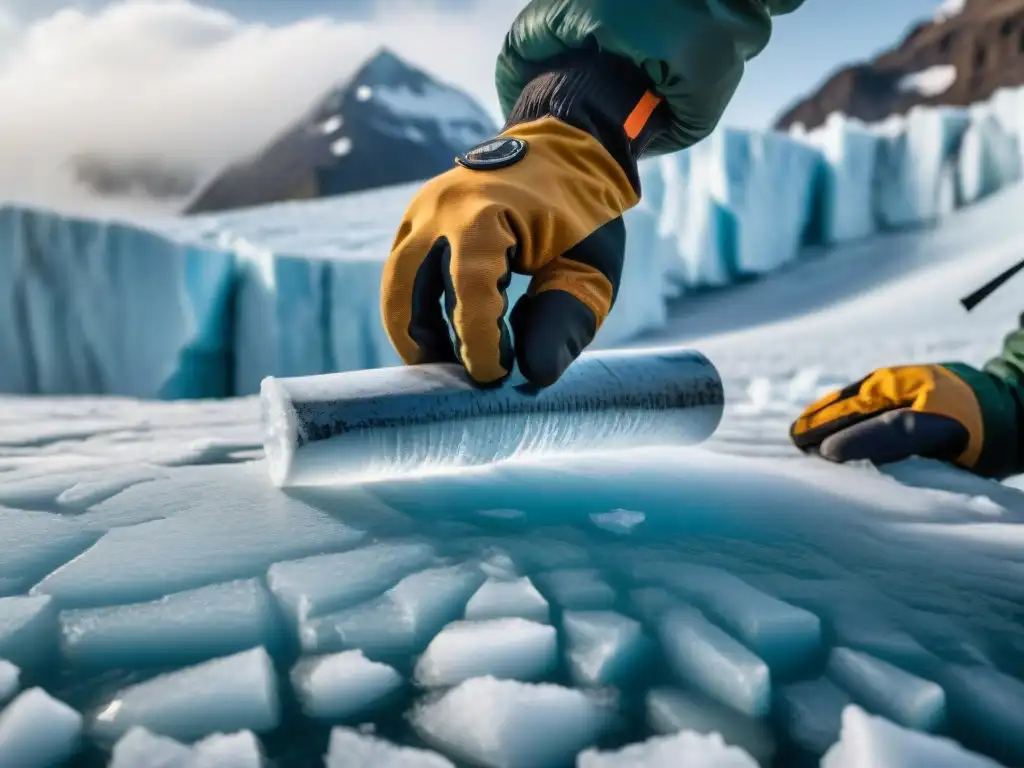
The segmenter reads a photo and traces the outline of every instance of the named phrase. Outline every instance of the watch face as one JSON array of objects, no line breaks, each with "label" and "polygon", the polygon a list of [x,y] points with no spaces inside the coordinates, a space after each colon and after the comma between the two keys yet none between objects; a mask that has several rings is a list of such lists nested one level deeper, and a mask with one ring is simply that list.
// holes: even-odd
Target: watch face
[{"label": "watch face", "polygon": [[478,145],[457,157],[457,162],[467,168],[475,170],[489,170],[507,167],[517,162],[526,154],[528,147],[526,142],[518,138],[498,137]]}]

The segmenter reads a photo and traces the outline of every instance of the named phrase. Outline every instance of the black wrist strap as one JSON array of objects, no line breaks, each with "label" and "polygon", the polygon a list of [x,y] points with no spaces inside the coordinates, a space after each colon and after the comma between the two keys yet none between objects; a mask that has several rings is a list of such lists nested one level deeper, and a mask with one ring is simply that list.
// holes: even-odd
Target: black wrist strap
[{"label": "black wrist strap", "polygon": [[637,162],[655,136],[667,128],[669,116],[663,100],[654,93],[651,82],[640,68],[625,59],[611,54],[588,51],[580,51],[536,64],[537,73],[523,90],[506,122],[506,129],[550,115],[588,133],[602,144],[623,168],[638,194],[640,190]]}]

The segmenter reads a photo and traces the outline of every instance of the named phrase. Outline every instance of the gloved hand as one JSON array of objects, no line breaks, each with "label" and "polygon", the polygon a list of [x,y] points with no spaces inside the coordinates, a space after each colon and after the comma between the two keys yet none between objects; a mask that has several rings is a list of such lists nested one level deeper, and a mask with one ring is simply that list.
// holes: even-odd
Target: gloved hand
[{"label": "gloved hand", "polygon": [[[660,100],[648,92],[642,72],[625,62],[595,57],[574,60],[538,76],[524,92],[503,134],[459,156],[457,166],[426,183],[413,200],[399,228],[383,277],[381,302],[384,326],[405,364],[461,361],[472,379],[480,385],[495,385],[507,378],[517,360],[522,375],[538,386],[551,385],[590,343],[615,302],[623,265],[626,232],[621,215],[640,200],[635,160],[651,136],[651,120]],[[527,294],[516,303],[506,324],[507,290],[512,272],[532,276]],[[442,294],[454,337],[454,346],[440,303]]]},{"label": "gloved hand", "polygon": [[1004,475],[1012,472],[1018,451],[1009,436],[1016,433],[1016,413],[1008,385],[1000,379],[962,364],[939,365],[911,365],[879,369],[864,378],[815,402],[793,423],[790,432],[794,444],[805,452],[815,452],[833,462],[865,459],[881,464],[916,456],[943,460],[982,475]]}]

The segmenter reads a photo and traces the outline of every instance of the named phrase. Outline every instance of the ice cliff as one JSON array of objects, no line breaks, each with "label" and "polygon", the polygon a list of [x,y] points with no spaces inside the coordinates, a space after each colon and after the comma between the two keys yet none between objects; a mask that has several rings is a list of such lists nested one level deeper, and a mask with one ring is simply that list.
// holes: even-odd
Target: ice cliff
[{"label": "ice cliff", "polygon": [[[397,364],[381,324],[378,306],[380,272],[400,217],[418,185],[412,184],[315,201],[279,204],[201,217],[120,222],[74,219],[48,212],[0,207],[0,392],[58,394],[89,393],[168,398],[195,398],[254,393],[265,375],[289,376]],[[597,340],[606,346],[662,325],[668,299],[687,291],[752,279],[795,261],[807,246],[828,246],[895,229],[933,225],[954,210],[989,195],[1024,176],[1024,89],[999,91],[990,101],[970,108],[922,107],[879,125],[864,125],[837,115],[812,132],[760,133],[723,128],[689,151],[642,162],[644,201],[627,215],[628,253],[619,301]],[[514,283],[510,303],[525,287],[521,278]]]}]

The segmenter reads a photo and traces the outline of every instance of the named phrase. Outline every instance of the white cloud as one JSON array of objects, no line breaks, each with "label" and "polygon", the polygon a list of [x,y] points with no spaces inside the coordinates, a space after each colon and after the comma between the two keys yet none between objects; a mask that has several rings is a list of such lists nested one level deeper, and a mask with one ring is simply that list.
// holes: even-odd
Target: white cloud
[{"label": "white cloud", "polygon": [[171,164],[194,165],[210,173],[227,160],[252,152],[361,62],[377,45],[384,44],[442,79],[463,86],[495,111],[493,76],[495,57],[507,27],[523,2],[477,0],[468,12],[444,12],[426,0],[386,0],[373,20],[359,25],[321,17],[278,27],[246,22],[186,0],[127,0],[90,12],[69,7],[19,29],[0,12],[0,42],[7,28],[10,42],[0,63],[0,198],[80,210],[97,204],[73,184],[64,161],[79,153],[95,153],[114,158],[156,158]]}]

